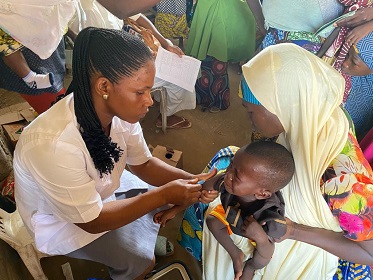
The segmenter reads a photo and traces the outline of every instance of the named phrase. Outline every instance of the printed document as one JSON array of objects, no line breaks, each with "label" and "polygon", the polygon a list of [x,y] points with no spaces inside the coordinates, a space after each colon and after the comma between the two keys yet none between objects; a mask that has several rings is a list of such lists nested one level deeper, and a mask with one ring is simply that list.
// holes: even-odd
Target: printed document
[{"label": "printed document", "polygon": [[201,61],[189,56],[184,55],[180,58],[179,56],[160,47],[157,54],[155,61],[156,71],[156,77],[177,85],[189,91],[193,92],[199,71],[201,63]]}]

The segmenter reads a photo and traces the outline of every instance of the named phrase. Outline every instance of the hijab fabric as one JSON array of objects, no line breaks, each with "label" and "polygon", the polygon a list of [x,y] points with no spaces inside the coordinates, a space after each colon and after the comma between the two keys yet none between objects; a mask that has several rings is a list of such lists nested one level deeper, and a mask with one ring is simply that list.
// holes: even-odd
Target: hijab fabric
[{"label": "hijab fabric", "polygon": [[[282,191],[285,202],[285,215],[296,223],[341,232],[338,220],[333,216],[322,195],[320,188],[320,179],[329,164],[342,150],[347,140],[348,130],[348,122],[343,112],[339,107],[344,91],[344,79],[337,71],[316,56],[293,44],[285,43],[269,47],[261,52],[253,59],[243,66],[243,74],[254,95],[266,109],[277,116],[284,128],[284,132],[279,136],[277,142],[285,146],[293,155],[296,167],[295,174],[292,180]],[[293,240],[286,240],[277,244],[273,257],[268,266],[257,273],[254,279],[288,279],[289,275],[294,279],[331,279],[336,271],[338,261],[337,257],[317,247]]]}]

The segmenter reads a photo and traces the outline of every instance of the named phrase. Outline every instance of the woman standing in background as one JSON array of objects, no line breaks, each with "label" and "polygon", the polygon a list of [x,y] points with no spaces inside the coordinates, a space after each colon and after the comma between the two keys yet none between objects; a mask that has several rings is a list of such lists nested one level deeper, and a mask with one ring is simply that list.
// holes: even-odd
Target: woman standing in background
[{"label": "woman standing in background", "polygon": [[209,109],[210,112],[215,112],[227,109],[230,104],[229,99],[230,95],[228,74],[227,70],[228,62],[238,62],[246,60],[252,57],[255,47],[255,40],[256,26],[254,17],[247,2],[240,0],[231,0],[227,1],[221,0],[198,0],[193,17],[188,41],[185,53],[192,56],[202,61],[201,69],[202,73],[196,84],[197,104],[201,105],[203,109]]}]

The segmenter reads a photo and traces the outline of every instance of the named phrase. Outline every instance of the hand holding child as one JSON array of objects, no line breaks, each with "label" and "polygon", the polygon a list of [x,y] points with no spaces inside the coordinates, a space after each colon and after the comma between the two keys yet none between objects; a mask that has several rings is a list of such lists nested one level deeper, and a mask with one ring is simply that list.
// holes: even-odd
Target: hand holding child
[{"label": "hand holding child", "polygon": [[353,15],[340,20],[333,25],[335,26],[341,27],[343,26],[351,28],[364,24],[372,20],[373,20],[373,7],[369,7],[365,8],[361,8],[356,11]]},{"label": "hand holding child", "polygon": [[283,240],[290,239],[294,239],[294,232],[296,223],[295,223],[289,219],[285,217],[287,229],[286,228],[286,232],[281,239],[274,239],[275,242],[279,243],[283,241]]},{"label": "hand holding child", "polygon": [[350,46],[357,43],[371,32],[373,31],[373,22],[367,22],[352,29],[347,35],[345,40],[348,44]]}]

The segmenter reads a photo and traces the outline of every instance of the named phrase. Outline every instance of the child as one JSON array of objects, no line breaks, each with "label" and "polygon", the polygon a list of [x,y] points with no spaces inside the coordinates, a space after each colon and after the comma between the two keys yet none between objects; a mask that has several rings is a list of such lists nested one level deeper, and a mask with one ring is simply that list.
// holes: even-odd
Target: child
[{"label": "child", "polygon": [[373,126],[373,113],[372,109],[373,105],[373,58],[372,54],[373,42],[373,32],[371,32],[355,44],[350,48],[345,60],[342,65],[341,72],[350,76],[350,85],[348,80],[346,80],[346,87],[350,87],[350,90],[346,100],[345,107],[352,119],[354,123],[357,139],[360,141]]},{"label": "child", "polygon": [[[217,175],[203,184],[203,189],[210,190],[214,189],[220,192],[221,205],[217,206],[206,219],[206,224],[217,240],[227,251],[232,258],[235,274],[235,279],[251,279],[255,270],[263,267],[269,263],[274,250],[273,238],[279,238],[285,234],[286,229],[284,216],[284,207],[282,198],[279,190],[288,184],[293,175],[295,167],[292,155],[282,146],[273,142],[256,142],[242,147],[238,150],[226,171]],[[236,247],[229,235],[233,233],[242,235],[255,241],[256,247],[252,258],[246,262],[243,268],[244,253]],[[175,206],[167,210],[157,213],[154,217],[155,222],[165,225],[168,219],[172,218],[184,208]]]},{"label": "child", "polygon": [[30,69],[20,49],[23,48],[23,45],[17,41],[4,31],[0,28],[0,42],[1,40],[0,48],[0,52],[3,60],[6,65],[21,78],[30,88],[41,89],[51,87],[53,83],[53,73],[43,74],[37,74]]}]

